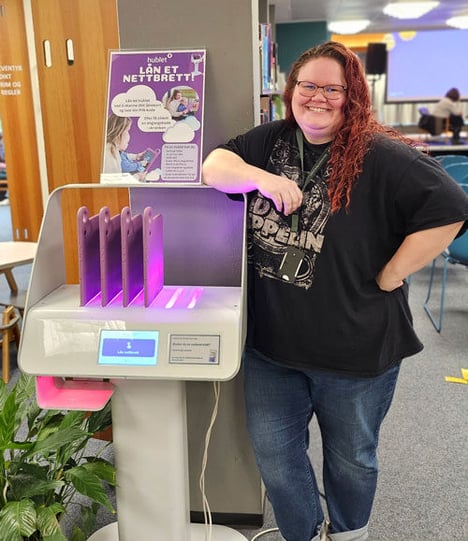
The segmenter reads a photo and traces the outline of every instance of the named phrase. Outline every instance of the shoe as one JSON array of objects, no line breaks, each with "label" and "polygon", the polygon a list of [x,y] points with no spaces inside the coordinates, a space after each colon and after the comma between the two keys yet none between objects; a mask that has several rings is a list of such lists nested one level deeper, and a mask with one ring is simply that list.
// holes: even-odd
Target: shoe
[{"label": "shoe", "polygon": [[0,206],[8,206],[10,203],[8,198],[6,198],[0,201]]}]

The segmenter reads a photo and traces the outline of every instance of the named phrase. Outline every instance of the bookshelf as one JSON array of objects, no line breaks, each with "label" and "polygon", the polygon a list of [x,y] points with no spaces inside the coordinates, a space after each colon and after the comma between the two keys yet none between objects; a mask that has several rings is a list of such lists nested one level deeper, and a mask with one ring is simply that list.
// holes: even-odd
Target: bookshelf
[{"label": "bookshelf", "polygon": [[278,89],[278,70],[279,72],[277,49],[277,44],[274,40],[274,24],[270,22],[259,22],[259,29],[260,72],[261,91],[260,102],[260,123],[264,123],[283,118],[283,105],[280,91]]}]

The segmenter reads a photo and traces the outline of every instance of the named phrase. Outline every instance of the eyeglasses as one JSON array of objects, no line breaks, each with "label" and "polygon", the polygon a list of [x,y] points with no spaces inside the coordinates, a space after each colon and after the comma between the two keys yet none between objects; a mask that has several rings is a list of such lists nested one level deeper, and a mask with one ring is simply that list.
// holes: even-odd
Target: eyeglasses
[{"label": "eyeglasses", "polygon": [[325,98],[329,100],[335,100],[340,98],[344,94],[347,89],[344,85],[331,85],[319,86],[314,83],[306,81],[297,81],[296,84],[299,90],[299,94],[305,97],[314,97],[317,93],[319,89],[321,89]]}]

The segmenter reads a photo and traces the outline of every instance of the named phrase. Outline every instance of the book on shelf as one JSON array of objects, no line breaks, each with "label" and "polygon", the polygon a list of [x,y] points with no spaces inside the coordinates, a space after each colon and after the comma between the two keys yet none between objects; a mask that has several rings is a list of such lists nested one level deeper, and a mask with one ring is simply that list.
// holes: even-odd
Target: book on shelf
[{"label": "book on shelf", "polygon": [[262,93],[277,91],[278,81],[278,71],[279,71],[277,58],[278,54],[277,49],[278,48],[277,43],[272,40],[271,24],[267,23],[260,23],[260,53],[261,81]]}]

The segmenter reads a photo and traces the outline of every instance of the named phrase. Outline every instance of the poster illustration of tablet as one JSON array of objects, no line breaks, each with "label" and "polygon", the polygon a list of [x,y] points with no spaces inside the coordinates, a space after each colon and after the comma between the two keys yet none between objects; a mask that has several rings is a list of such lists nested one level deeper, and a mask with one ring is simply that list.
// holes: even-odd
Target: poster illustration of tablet
[{"label": "poster illustration of tablet", "polygon": [[130,182],[143,183],[180,183],[201,184],[205,68],[206,49],[195,50],[110,51],[105,133],[102,157],[101,183]]}]

